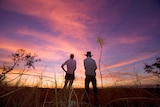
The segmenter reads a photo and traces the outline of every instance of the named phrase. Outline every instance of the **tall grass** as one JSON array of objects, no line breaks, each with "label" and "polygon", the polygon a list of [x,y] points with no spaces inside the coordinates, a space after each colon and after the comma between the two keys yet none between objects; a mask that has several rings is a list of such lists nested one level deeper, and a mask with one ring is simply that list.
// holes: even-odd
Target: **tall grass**
[{"label": "tall grass", "polygon": [[[105,107],[124,106],[129,107],[133,106],[144,107],[154,106],[159,107],[160,105],[160,96],[159,89],[148,89],[142,88],[141,79],[143,79],[138,73],[132,74],[120,74],[123,75],[129,75],[134,77],[135,79],[134,81],[135,87],[129,88],[120,87],[119,82],[121,82],[114,79],[114,74],[112,74],[112,78],[113,78],[115,84],[112,87],[108,88],[99,89],[98,100],[97,99],[98,104],[96,106],[94,103],[93,91],[90,91],[90,93],[88,96],[85,92],[84,89],[73,89],[75,88],[69,89],[61,89],[57,87],[57,84],[56,75],[55,73],[55,78],[52,78],[52,80],[48,80],[49,77],[41,75],[34,75],[26,74],[22,73],[24,74],[19,74],[17,75],[21,75],[21,79],[17,78],[13,81],[17,80],[17,81],[13,87],[2,84],[0,86],[0,106],[5,107],[57,107]],[[37,78],[37,83],[32,83],[35,85],[32,87],[27,87],[24,85],[20,87],[17,86],[17,83],[20,83],[25,75],[29,76],[33,76]],[[44,85],[48,86],[47,82],[51,82],[53,84],[52,88],[43,88],[43,84]],[[83,99],[87,99],[90,101],[88,102],[87,102]]]},{"label": "tall grass", "polygon": [[[74,89],[59,89],[57,86],[56,74],[54,79],[50,80],[50,82],[54,83],[53,88],[54,89],[46,88],[42,88],[43,84],[45,78],[49,78],[50,77],[39,75],[33,75],[21,73],[14,73],[15,75],[19,75],[7,82],[6,83],[5,85],[3,84],[0,85],[0,90],[2,90],[0,94],[0,106],[3,105],[3,107],[7,107],[11,105],[15,106],[15,107],[19,106],[17,107],[81,107],[79,106],[84,104],[82,103],[81,102],[80,104],[79,99]],[[21,83],[22,78],[23,80],[22,76],[26,76],[24,75],[37,77],[37,84],[32,87],[26,87],[25,85],[23,86],[18,87],[19,85],[17,84]],[[15,85],[9,86],[9,83],[15,81]]]}]

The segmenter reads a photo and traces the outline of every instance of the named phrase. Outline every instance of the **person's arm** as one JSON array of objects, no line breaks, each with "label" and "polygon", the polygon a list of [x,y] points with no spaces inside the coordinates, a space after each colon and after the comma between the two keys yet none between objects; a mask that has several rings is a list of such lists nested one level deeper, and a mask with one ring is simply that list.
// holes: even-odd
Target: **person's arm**
[{"label": "person's arm", "polygon": [[83,63],[84,64],[84,68],[86,71],[86,68],[85,59]]},{"label": "person's arm", "polygon": [[77,66],[76,61],[75,61],[74,72],[76,70]]},{"label": "person's arm", "polygon": [[95,67],[95,71],[97,68],[96,61],[94,59]]},{"label": "person's arm", "polygon": [[65,73],[66,71],[64,67],[66,64],[66,63],[65,61],[61,66],[61,68],[62,68]]}]

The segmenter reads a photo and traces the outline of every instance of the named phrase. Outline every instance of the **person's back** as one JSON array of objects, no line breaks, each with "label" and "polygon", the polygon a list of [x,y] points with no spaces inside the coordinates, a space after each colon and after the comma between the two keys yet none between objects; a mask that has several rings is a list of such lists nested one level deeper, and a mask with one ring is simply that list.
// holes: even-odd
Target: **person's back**
[{"label": "person's back", "polygon": [[96,71],[97,67],[95,62],[96,61],[91,58],[92,57],[87,57],[84,61],[85,73],[87,75],[91,75],[95,76],[96,74],[95,69]]},{"label": "person's back", "polygon": [[73,74],[76,68],[76,61],[73,59],[68,59],[66,62],[67,67],[67,71],[66,72],[70,74]]}]

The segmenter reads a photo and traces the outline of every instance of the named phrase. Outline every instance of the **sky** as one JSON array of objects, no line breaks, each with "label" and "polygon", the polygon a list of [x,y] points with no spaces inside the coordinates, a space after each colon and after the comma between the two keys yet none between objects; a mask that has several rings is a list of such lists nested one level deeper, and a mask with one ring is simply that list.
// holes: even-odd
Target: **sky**
[{"label": "sky", "polygon": [[[100,56],[100,46],[97,42],[97,38],[99,37],[103,39],[105,43],[102,49],[102,54],[100,67],[102,76],[102,80],[101,82],[99,67],[96,71],[97,75],[96,75],[98,87],[104,86],[105,87],[121,85],[128,85],[155,84],[159,83],[159,78],[152,74],[144,73],[144,63],[152,64],[160,54],[160,49],[159,45],[160,37],[160,0],[0,0],[0,65],[7,64],[10,62],[8,56],[12,53],[16,52],[17,49],[24,49],[32,53],[36,53],[41,60],[41,62],[37,62],[35,69],[26,72],[25,81],[23,84],[33,85],[38,80],[39,76],[47,76],[41,79],[45,87],[55,84],[56,81],[59,86],[63,86],[65,72],[61,68],[61,64],[68,59],[71,53],[75,54],[75,59],[77,63],[77,68],[75,72],[76,78],[73,85],[75,87],[84,87],[85,71],[84,72],[83,60],[87,57],[84,55],[87,51],[91,51],[93,55],[92,57],[96,62],[98,67]],[[11,78],[15,77],[15,74],[7,74],[7,78]],[[13,70],[11,73],[20,72],[17,70]]]}]

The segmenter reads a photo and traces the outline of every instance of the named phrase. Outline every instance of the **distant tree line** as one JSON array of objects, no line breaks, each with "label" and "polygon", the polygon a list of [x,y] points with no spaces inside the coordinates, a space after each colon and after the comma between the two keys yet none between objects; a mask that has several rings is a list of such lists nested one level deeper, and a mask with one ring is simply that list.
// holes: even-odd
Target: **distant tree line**
[{"label": "distant tree line", "polygon": [[144,68],[145,72],[150,73],[156,74],[160,79],[160,57],[157,57],[155,62],[154,63],[150,65],[146,63],[145,62],[145,67]]}]

